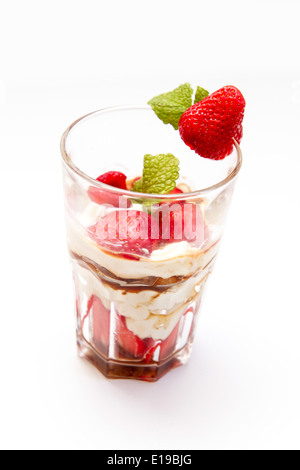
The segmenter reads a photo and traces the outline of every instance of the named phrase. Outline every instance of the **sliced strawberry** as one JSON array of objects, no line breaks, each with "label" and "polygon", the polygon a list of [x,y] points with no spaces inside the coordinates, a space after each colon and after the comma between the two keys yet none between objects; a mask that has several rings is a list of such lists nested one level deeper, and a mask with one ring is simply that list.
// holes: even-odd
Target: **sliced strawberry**
[{"label": "sliced strawberry", "polygon": [[160,237],[161,243],[183,241],[181,240],[188,241],[192,243],[196,242],[199,245],[203,244],[208,234],[207,229],[200,206],[192,203],[186,203],[178,202],[180,203],[166,204],[164,203],[160,205],[157,211],[159,215],[155,214],[156,220],[159,216]]},{"label": "sliced strawberry", "polygon": [[98,181],[111,186],[126,190],[127,189],[126,184],[126,179],[127,179],[126,175],[120,172],[115,171],[111,171],[100,175],[97,179]]},{"label": "sliced strawberry", "polygon": [[132,191],[133,191],[133,189],[135,182],[141,179],[140,175],[139,177],[137,177],[131,180],[127,180],[127,190]]},{"label": "sliced strawberry", "polygon": [[168,193],[169,194],[182,194],[183,192],[182,190],[176,187],[173,189],[173,190]]},{"label": "sliced strawberry", "polygon": [[88,195],[91,200],[97,204],[101,205],[102,204],[109,204],[115,206],[113,207],[118,207],[119,203],[118,195],[101,190],[99,188],[92,186],[91,185],[88,189]]},{"label": "sliced strawberry", "polygon": [[104,217],[99,219],[96,225],[94,236],[97,243],[108,250],[119,253],[125,253],[132,256],[149,256],[158,242],[159,234],[158,226],[156,220],[150,215],[142,211],[130,210],[112,211]]},{"label": "sliced strawberry", "polygon": [[190,312],[194,313],[194,309],[190,306],[183,314],[183,315],[178,322],[171,333],[170,334],[161,344],[160,354],[160,358],[158,359],[162,360],[169,356],[175,352],[176,346],[178,339],[179,333],[179,329],[181,322],[182,318],[184,317]]},{"label": "sliced strawberry", "polygon": [[106,309],[103,304],[100,298],[94,295],[93,294],[92,298],[92,312],[93,336],[93,340],[97,349],[107,356],[108,356],[109,350],[110,324],[110,310]]},{"label": "sliced strawberry", "polygon": [[168,337],[164,340],[162,341],[161,346],[159,360],[163,360],[164,359],[170,355],[175,351],[178,335],[180,323],[180,319],[175,327]]},{"label": "sliced strawberry", "polygon": [[147,353],[145,357],[145,362],[148,363],[152,362],[154,359],[156,350],[159,348],[160,351],[158,361],[162,361],[175,352],[179,329],[180,323],[180,319],[168,337],[164,340],[158,340],[151,348]]},{"label": "sliced strawberry", "polygon": [[[129,207],[133,204],[124,196],[112,193],[107,190],[103,190],[93,186],[88,188],[88,194],[90,199],[94,202],[98,204],[107,204],[111,205],[115,207]],[[96,180],[110,186],[115,187],[120,189],[127,190],[126,181],[126,177],[123,173],[119,172],[110,171],[101,175]]]},{"label": "sliced strawberry", "polygon": [[239,90],[233,86],[225,86],[192,106],[184,112],[179,121],[179,130],[181,137],[186,144],[200,156],[216,160],[223,159],[232,152],[234,138],[239,144],[243,135],[242,123],[244,115],[245,105],[245,99]]},{"label": "sliced strawberry", "polygon": [[[183,316],[179,320],[168,337],[164,340],[157,340],[150,350],[147,353],[145,357],[145,362],[148,363],[154,361],[154,360],[155,354],[159,347],[159,355],[158,362],[162,361],[175,353],[176,353],[176,346],[178,342],[179,336],[179,330],[182,319],[185,316],[190,312],[194,313],[193,307],[189,307],[183,314]],[[191,326],[190,332],[193,330]],[[156,358],[155,362],[157,362]]]},{"label": "sliced strawberry", "polygon": [[140,338],[127,328],[126,323],[126,317],[117,314],[116,325],[116,333],[115,337],[117,342],[122,349],[122,355],[126,357],[133,357],[137,359],[141,359],[146,355],[147,351],[153,347],[154,340],[150,338],[142,339]]}]

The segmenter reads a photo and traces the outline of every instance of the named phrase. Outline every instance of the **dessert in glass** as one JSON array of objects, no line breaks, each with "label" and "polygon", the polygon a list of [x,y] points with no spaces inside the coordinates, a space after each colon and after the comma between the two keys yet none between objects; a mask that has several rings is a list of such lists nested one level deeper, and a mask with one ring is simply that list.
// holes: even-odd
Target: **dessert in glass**
[{"label": "dessert in glass", "polygon": [[206,283],[214,266],[235,181],[241,166],[241,151],[234,137],[224,159],[200,158],[179,136],[172,127],[162,125],[150,105],[137,106],[118,106],[93,112],[77,120],[64,133],[61,143],[65,197],[67,237],[75,288],[77,327],[77,342],[79,355],[89,360],[108,378],[138,379],[150,382],[156,381],[172,369],[186,363],[190,355]]}]

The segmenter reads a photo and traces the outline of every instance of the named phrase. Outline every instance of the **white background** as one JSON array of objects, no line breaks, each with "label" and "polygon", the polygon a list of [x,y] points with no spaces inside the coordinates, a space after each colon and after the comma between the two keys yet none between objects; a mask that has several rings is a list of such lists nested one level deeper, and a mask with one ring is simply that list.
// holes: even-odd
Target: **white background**
[{"label": "white background", "polygon": [[[300,449],[300,416],[299,221],[300,125],[299,0],[206,1],[90,1],[19,1],[1,2],[0,29],[1,58],[0,65],[0,170],[1,232],[0,448],[9,449]],[[60,134],[75,118],[106,105],[144,103],[154,95],[171,89],[186,81],[213,91],[226,84],[234,84],[242,90],[247,102],[242,145],[244,164],[236,189],[218,263],[209,283],[192,357],[188,365],[172,372],[156,384],[125,381],[109,381],[76,354],[72,281],[65,240],[59,149]]]}]

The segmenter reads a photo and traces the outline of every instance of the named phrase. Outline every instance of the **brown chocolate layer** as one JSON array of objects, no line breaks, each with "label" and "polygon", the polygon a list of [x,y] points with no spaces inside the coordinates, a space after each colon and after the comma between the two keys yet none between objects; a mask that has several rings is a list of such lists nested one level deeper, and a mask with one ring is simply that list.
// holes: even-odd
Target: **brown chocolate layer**
[{"label": "brown chocolate layer", "polygon": [[[195,276],[200,272],[198,271],[187,276],[172,276],[166,279],[164,278],[152,276],[141,278],[124,279],[117,276],[113,273],[89,258],[78,254],[71,250],[70,251],[70,256],[77,261],[79,265],[93,273],[97,277],[105,284],[107,284],[112,288],[118,290],[125,290],[134,293],[138,293],[144,290],[158,291],[157,297],[162,292],[164,292],[173,287],[182,283]],[[206,265],[200,271],[205,271],[213,262],[216,256],[213,256]]]},{"label": "brown chocolate layer", "polygon": [[152,276],[136,279],[125,279],[117,277],[116,275],[87,257],[79,255],[71,250],[70,252],[71,257],[77,261],[79,265],[89,270],[99,278],[103,282],[109,284],[110,287],[116,289],[125,289],[133,293],[137,293],[143,290],[154,290],[158,292],[162,292],[167,290],[172,287],[181,283],[193,276],[193,274],[189,276],[173,276],[166,279],[159,277]]}]

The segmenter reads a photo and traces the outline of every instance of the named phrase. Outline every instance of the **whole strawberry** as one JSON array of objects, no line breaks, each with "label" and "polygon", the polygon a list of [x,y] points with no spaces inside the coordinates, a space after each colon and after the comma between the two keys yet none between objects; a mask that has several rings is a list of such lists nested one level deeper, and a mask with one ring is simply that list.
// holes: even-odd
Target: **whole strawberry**
[{"label": "whole strawberry", "polygon": [[189,147],[202,157],[217,160],[223,159],[232,152],[233,146],[233,139],[240,143],[242,136],[242,123],[244,115],[245,103],[245,99],[239,90],[233,86],[226,86],[206,97],[201,101],[193,105],[184,112],[179,121],[179,131],[182,139]]}]

